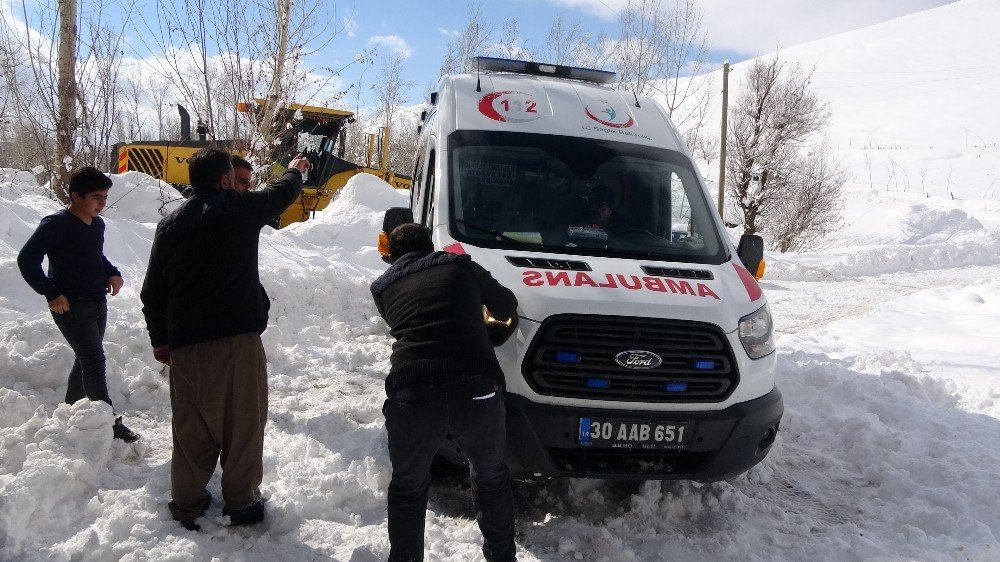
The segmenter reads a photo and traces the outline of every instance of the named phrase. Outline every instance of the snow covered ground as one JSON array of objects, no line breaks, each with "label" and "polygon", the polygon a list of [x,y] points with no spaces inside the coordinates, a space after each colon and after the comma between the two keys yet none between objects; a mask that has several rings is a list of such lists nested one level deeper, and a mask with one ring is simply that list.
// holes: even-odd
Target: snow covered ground
[{"label": "snow covered ground", "polygon": [[[779,333],[777,380],[787,409],[775,447],[765,462],[730,483],[627,483],[571,479],[516,485],[520,560],[998,560],[1000,552],[1000,192],[985,189],[998,161],[995,136],[967,149],[939,114],[930,129],[917,119],[893,124],[898,162],[918,163],[937,126],[952,144],[935,170],[955,170],[935,177],[934,190],[904,189],[857,173],[845,196],[845,226],[822,253],[768,254],[768,273],[763,283]],[[381,408],[390,341],[368,294],[368,283],[384,269],[374,246],[383,208],[406,204],[406,196],[369,176],[358,176],[317,219],[279,231],[266,230],[261,240],[261,276],[273,303],[265,338],[270,374],[270,418],[266,429],[264,489],[269,511],[264,526],[228,528],[216,499],[197,533],[185,532],[168,514],[170,438],[168,382],[149,348],[137,297],[159,209],[170,206],[169,188],[136,173],[114,176],[105,253],[124,272],[126,287],[111,299],[106,346],[111,397],[143,440],[131,446],[111,439],[109,408],[99,403],[61,404],[72,357],[38,296],[19,278],[15,254],[41,218],[60,207],[36,191],[31,173],[0,170],[0,560],[382,560],[386,557],[385,491],[390,475]],[[1000,43],[940,42],[937,51],[919,45],[930,37],[980,37],[999,14],[995,0],[966,0],[885,24],[887,41],[908,41],[916,54],[935,53],[936,65],[974,66],[1000,57]],[[434,483],[427,523],[428,560],[478,560],[480,537],[463,480],[455,477]],[[958,121],[971,112],[967,82],[953,80],[953,87],[895,94],[892,111],[921,117],[929,104]],[[844,117],[848,94],[835,107],[835,126],[849,138],[871,135],[881,99],[858,87],[854,96],[857,118]],[[860,32],[849,40],[831,39],[842,56],[879,56],[876,34]],[[797,61],[838,52],[819,42],[795,50]],[[982,135],[1000,131],[995,112],[979,115]],[[874,151],[848,142],[846,155],[856,162]],[[208,487],[219,498],[218,475]]]},{"label": "snow covered ground", "polygon": [[[731,483],[621,483],[570,479],[517,485],[518,529],[522,560],[794,560],[851,558],[943,560],[996,560],[1000,530],[1000,386],[996,383],[1000,358],[1000,230],[1000,214],[987,203],[946,211],[951,199],[917,198],[898,193],[866,194],[886,219],[879,228],[867,225],[867,245],[847,244],[822,254],[772,256],[765,285],[779,330],[778,383],[785,396],[786,413],[776,446],[765,462]],[[369,176],[358,176],[318,219],[262,236],[261,268],[274,304],[266,336],[271,392],[264,479],[270,517],[262,527],[238,529],[226,526],[216,502],[198,534],[183,531],[168,514],[170,437],[168,384],[148,347],[137,294],[155,224],[139,221],[159,187],[136,174],[116,177],[111,197],[132,189],[107,215],[107,255],[125,272],[127,287],[111,300],[106,346],[113,400],[144,439],[134,446],[111,440],[108,407],[99,403],[60,404],[71,357],[39,298],[20,281],[15,262],[17,249],[40,218],[59,207],[8,174],[0,187],[0,539],[0,559],[82,560],[380,560],[387,554],[384,496],[390,473],[380,410],[390,342],[369,298],[367,284],[384,268],[373,245],[384,207],[405,204],[406,195]],[[455,477],[434,484],[427,534],[431,560],[473,560],[478,556],[479,537],[463,481]],[[219,497],[218,476],[209,487]]]}]

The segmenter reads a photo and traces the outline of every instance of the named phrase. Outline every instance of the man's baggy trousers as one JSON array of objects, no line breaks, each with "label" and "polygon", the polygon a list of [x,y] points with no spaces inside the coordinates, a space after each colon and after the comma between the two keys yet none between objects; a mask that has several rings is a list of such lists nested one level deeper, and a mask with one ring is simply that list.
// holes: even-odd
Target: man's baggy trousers
[{"label": "man's baggy trousers", "polygon": [[430,464],[436,452],[447,436],[455,440],[470,463],[471,484],[477,520],[484,538],[483,556],[490,562],[507,562],[515,559],[514,525],[514,504],[508,468],[504,460],[505,434],[505,404],[496,382],[482,377],[456,377],[455,381],[433,384],[414,383],[391,392],[383,407],[385,417],[392,476],[388,491],[389,561],[423,561],[425,516],[430,480]]},{"label": "man's baggy trousers", "polygon": [[241,509],[260,500],[260,485],[263,474],[262,458],[268,399],[266,358],[259,334],[248,333],[197,344],[171,351],[170,387],[172,415],[173,450],[171,466],[172,501],[169,508],[177,521],[192,521],[200,514],[204,499],[203,492],[221,457],[222,475],[222,495],[227,508],[234,510]]}]

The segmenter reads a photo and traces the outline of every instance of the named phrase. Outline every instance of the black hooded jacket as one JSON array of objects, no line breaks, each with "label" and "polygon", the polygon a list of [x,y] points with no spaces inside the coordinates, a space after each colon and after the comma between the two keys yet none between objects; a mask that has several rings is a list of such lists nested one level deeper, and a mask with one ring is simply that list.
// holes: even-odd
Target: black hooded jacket
[{"label": "black hooded jacket", "polygon": [[241,194],[234,190],[198,190],[176,210],[160,221],[155,234],[148,266],[140,296],[151,342],[154,347],[169,345],[172,350],[207,341],[247,333],[262,333],[266,327],[269,301],[259,280],[258,259],[259,234],[262,227],[291,204],[301,191],[302,175],[297,169],[289,169],[282,178],[263,190]]},{"label": "black hooded jacket", "polygon": [[494,378],[503,387],[504,380],[484,323],[482,309],[484,305],[498,319],[510,318],[516,314],[517,300],[513,293],[494,279],[490,273],[465,255],[424,251],[405,254],[370,286],[378,310],[390,328],[390,333],[395,339],[392,349],[390,373],[386,381],[387,392],[404,385],[420,381],[466,375],[476,375]]}]

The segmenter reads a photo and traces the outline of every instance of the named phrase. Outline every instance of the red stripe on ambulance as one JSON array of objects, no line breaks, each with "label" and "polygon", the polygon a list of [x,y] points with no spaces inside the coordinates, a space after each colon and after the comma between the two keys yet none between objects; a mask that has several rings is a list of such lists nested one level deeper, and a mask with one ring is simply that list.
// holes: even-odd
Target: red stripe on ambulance
[{"label": "red stripe on ambulance", "polygon": [[675,294],[683,294],[700,297],[710,297],[721,301],[719,296],[708,286],[700,282],[692,283],[685,280],[678,281],[671,279],[663,279],[658,277],[616,274],[606,273],[596,279],[586,272],[542,271],[529,270],[522,273],[522,283],[530,287],[551,286],[584,287],[635,290],[647,290],[657,292],[669,292]]},{"label": "red stripe on ambulance", "polygon": [[762,290],[754,277],[746,268],[738,264],[734,263],[732,264],[744,286],[747,292],[751,302],[758,300],[763,294]]}]

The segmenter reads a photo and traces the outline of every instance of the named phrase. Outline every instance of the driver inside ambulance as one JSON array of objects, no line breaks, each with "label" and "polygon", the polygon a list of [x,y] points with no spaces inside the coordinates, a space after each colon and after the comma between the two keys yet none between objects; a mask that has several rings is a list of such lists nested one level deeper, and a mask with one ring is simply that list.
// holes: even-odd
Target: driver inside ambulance
[{"label": "driver inside ambulance", "polygon": [[612,189],[604,184],[597,184],[592,190],[588,198],[589,216],[592,226],[600,229],[609,234],[620,234],[633,228],[629,219],[614,209],[615,203],[615,195]]}]

